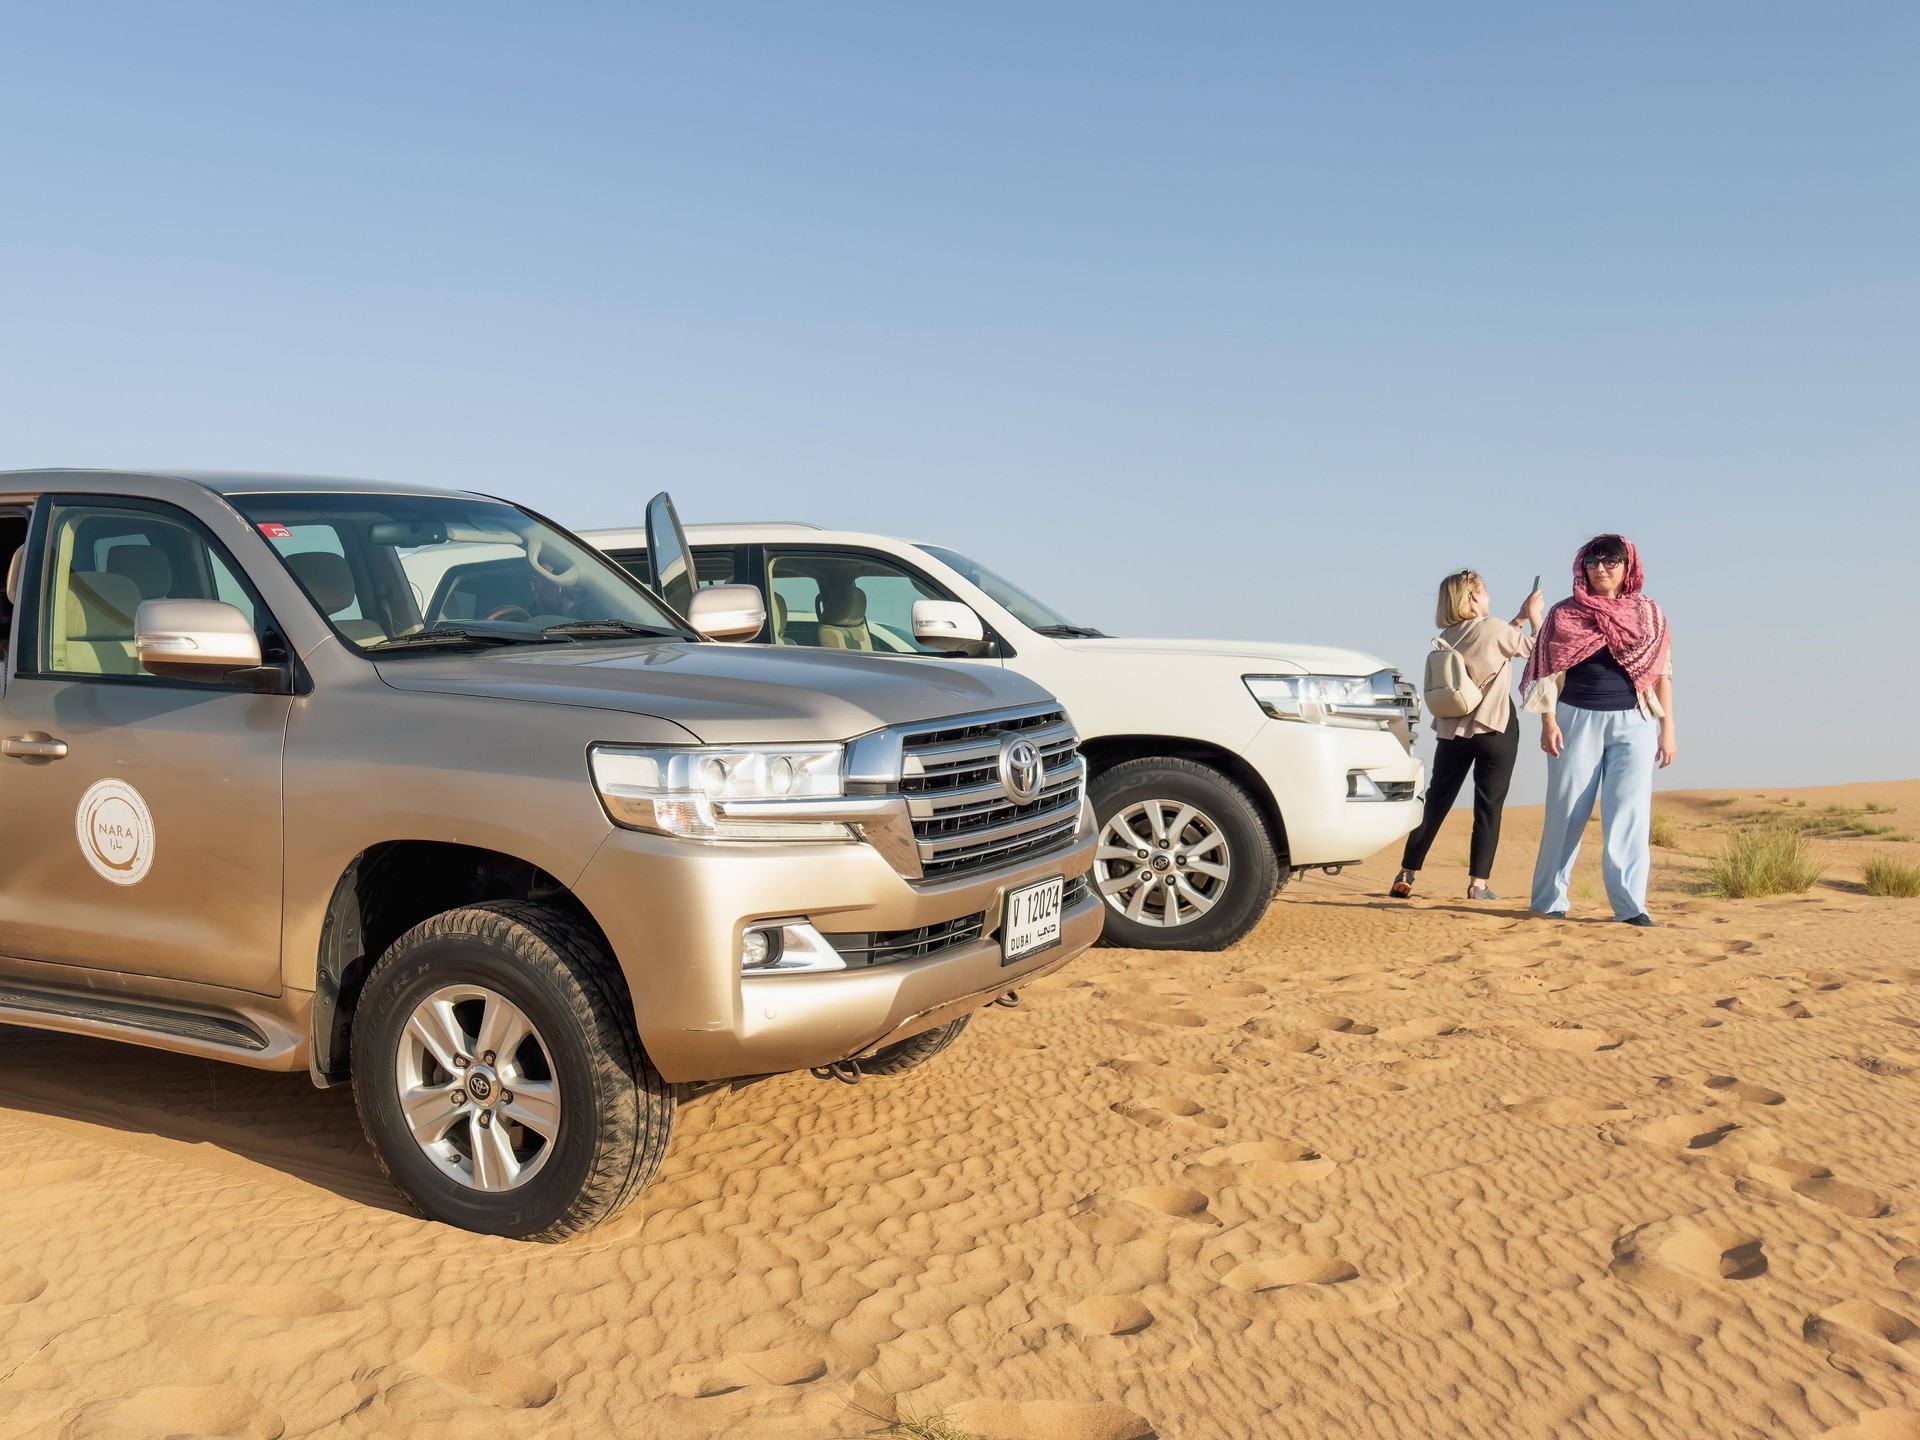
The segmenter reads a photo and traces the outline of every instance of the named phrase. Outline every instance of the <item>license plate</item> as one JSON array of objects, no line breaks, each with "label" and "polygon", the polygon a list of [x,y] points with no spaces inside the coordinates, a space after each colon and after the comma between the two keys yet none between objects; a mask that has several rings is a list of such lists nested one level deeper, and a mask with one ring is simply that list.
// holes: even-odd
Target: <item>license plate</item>
[{"label": "license plate", "polygon": [[1064,887],[1064,877],[1055,877],[1035,885],[1008,893],[1002,930],[1003,965],[1010,964],[1061,942],[1061,916]]}]

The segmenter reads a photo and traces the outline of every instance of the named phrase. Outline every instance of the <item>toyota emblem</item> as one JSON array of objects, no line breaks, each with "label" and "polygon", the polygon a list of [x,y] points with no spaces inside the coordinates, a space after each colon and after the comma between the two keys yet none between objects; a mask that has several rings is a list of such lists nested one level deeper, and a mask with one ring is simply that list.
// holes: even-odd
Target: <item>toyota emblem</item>
[{"label": "toyota emblem", "polygon": [[1009,800],[1017,804],[1027,804],[1038,798],[1044,783],[1044,767],[1038,750],[1030,740],[1015,738],[1003,743],[999,759],[998,772],[1002,787]]}]

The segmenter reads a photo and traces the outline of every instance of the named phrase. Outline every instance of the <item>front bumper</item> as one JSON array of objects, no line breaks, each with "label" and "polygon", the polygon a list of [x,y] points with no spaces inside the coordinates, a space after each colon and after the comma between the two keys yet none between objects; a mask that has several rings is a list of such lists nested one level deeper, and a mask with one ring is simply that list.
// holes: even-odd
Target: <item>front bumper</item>
[{"label": "front bumper", "polygon": [[[1060,944],[1003,968],[998,934],[1007,892],[1059,874],[1069,881],[1090,869],[1096,836],[1089,822],[1067,846],[1012,868],[947,884],[910,883],[870,844],[702,845],[636,831],[614,830],[573,888],[602,927],[628,981],[641,1040],[661,1076],[674,1082],[726,1079],[827,1065],[938,1026],[1067,963],[1094,942],[1101,930],[1102,906],[1096,891],[1063,912]],[[848,971],[742,976],[739,956],[743,931],[758,922],[803,916],[824,933],[910,930],[984,912],[987,929],[979,939],[920,958]]]},{"label": "front bumper", "polygon": [[[1423,811],[1424,767],[1390,731],[1269,719],[1242,753],[1267,783],[1279,809],[1286,835],[1287,863],[1295,867],[1358,861],[1400,840],[1418,825]],[[1360,770],[1380,786],[1403,793],[1407,798],[1380,800],[1349,799],[1349,775]]]}]

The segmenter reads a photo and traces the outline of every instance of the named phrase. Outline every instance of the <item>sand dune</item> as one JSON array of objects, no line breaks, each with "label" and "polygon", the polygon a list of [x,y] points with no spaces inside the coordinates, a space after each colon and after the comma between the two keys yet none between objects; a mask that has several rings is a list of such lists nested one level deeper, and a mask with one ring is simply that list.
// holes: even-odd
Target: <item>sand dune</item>
[{"label": "sand dune", "polygon": [[[280,1077],[20,1029],[0,1031],[0,1436],[848,1436],[883,1432],[896,1403],[993,1440],[1382,1436],[1920,1437],[1920,995],[1920,902],[1868,898],[1855,883],[1865,853],[1919,847],[1887,837],[1823,840],[1831,877],[1806,897],[1717,903],[1689,891],[1733,815],[1877,801],[1903,831],[1920,831],[1920,782],[1835,791],[1662,797],[1681,847],[1657,852],[1654,932],[1601,923],[1594,855],[1583,857],[1573,921],[1529,921],[1518,903],[1464,903],[1466,816],[1457,815],[1411,905],[1382,898],[1396,856],[1291,886],[1250,940],[1225,956],[1096,951],[974,1027],[925,1071],[855,1087],[787,1077],[691,1103],[659,1180],[633,1211],[579,1243],[556,1249],[477,1239],[407,1216],[367,1156],[348,1096]],[[1523,896],[1539,814],[1516,810],[1494,887]]]}]

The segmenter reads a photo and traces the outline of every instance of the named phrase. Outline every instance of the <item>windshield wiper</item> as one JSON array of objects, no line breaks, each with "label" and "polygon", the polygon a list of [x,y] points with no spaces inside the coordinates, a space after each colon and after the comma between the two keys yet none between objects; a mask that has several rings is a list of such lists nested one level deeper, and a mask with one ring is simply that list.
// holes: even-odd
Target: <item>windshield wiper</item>
[{"label": "windshield wiper", "polygon": [[1036,633],[1057,638],[1106,638],[1105,633],[1095,628],[1062,623],[1036,627]]},{"label": "windshield wiper", "polygon": [[522,643],[527,638],[499,632],[482,632],[455,628],[422,631],[395,637],[362,648],[370,652],[437,647],[463,648],[468,647],[484,647]]},{"label": "windshield wiper", "polygon": [[681,632],[657,626],[649,626],[614,618],[570,622],[544,627],[540,633],[544,637],[559,639],[591,638],[603,636],[641,636],[657,638],[687,639]]}]

